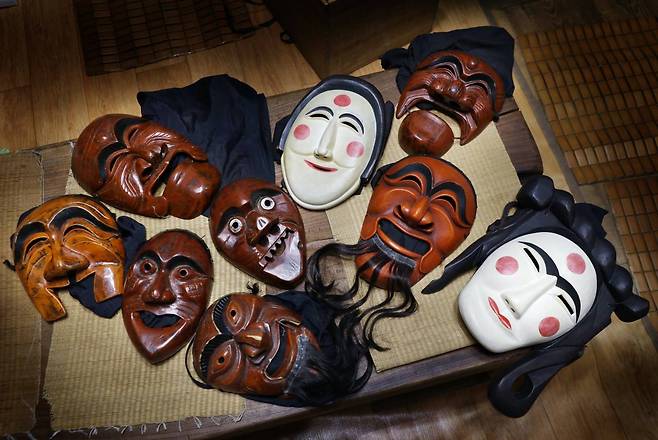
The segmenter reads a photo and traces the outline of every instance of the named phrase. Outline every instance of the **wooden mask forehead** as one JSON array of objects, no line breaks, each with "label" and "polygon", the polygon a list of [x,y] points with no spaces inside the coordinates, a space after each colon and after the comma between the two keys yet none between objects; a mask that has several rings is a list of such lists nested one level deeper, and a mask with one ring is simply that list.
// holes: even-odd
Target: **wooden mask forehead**
[{"label": "wooden mask forehead", "polygon": [[140,247],[136,261],[148,254],[157,257],[158,263],[162,263],[171,268],[179,264],[188,264],[211,278],[213,274],[212,262],[212,258],[209,250],[205,243],[197,235],[185,230],[177,230],[179,229],[161,232],[150,239]]}]

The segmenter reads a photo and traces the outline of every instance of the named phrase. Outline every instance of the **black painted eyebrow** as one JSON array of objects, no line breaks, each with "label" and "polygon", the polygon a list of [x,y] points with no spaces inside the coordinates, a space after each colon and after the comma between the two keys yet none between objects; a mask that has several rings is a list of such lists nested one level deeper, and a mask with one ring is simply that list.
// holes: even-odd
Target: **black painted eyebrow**
[{"label": "black painted eyebrow", "polygon": [[524,251],[528,256],[531,260],[537,271],[539,272],[540,269],[539,264],[537,260],[530,250],[527,248],[523,248]]},{"label": "black painted eyebrow", "polygon": [[212,317],[214,323],[219,332],[223,333],[221,334],[232,336],[232,334],[229,330],[224,321],[224,311],[231,299],[232,295],[226,295],[219,300],[213,310]]},{"label": "black painted eyebrow", "polygon": [[326,111],[332,116],[334,116],[334,113],[332,109],[326,106],[319,106],[317,107],[316,107],[307,112],[306,115],[308,115],[314,112],[319,111]]},{"label": "black painted eyebrow", "polygon": [[23,256],[23,252],[22,252],[24,244],[30,235],[40,232],[45,232],[46,230],[45,226],[41,223],[37,222],[33,222],[25,225],[18,231],[14,245],[14,261],[18,263],[19,258]]},{"label": "black painted eyebrow", "polygon": [[84,218],[100,229],[109,232],[118,233],[118,230],[106,224],[93,215],[88,211],[79,207],[70,207],[58,212],[51,222],[52,225],[59,228],[63,225],[65,221],[75,217]]},{"label": "black painted eyebrow", "polygon": [[252,208],[256,208],[260,198],[268,196],[271,197],[277,196],[282,194],[283,192],[267,188],[257,190],[253,191],[250,197],[250,203]]},{"label": "black painted eyebrow", "polygon": [[425,195],[430,196],[431,186],[433,180],[431,171],[424,164],[418,163],[414,163],[407,165],[398,171],[392,174],[388,175],[388,177],[393,179],[401,177],[406,174],[414,172],[418,172],[422,174],[425,179]]},{"label": "black painted eyebrow", "polygon": [[165,266],[168,270],[171,270],[178,266],[187,265],[193,268],[197,271],[206,275],[206,271],[199,266],[197,262],[188,257],[182,255],[178,255],[173,258],[166,263]]},{"label": "black painted eyebrow", "polygon": [[107,177],[106,170],[106,164],[108,157],[115,152],[127,148],[124,144],[120,142],[116,142],[109,145],[102,149],[98,156],[98,167],[99,173],[101,180],[105,181]]},{"label": "black painted eyebrow", "polygon": [[521,242],[521,243],[530,247],[538,253],[545,263],[546,269],[546,273],[549,275],[555,276],[557,279],[556,287],[560,288],[569,295],[574,303],[576,310],[576,320],[578,320],[580,314],[581,306],[579,295],[575,288],[564,278],[560,276],[559,272],[555,263],[551,257],[541,248],[531,243],[525,242]]},{"label": "black painted eyebrow", "polygon": [[341,119],[343,117],[348,118],[353,120],[358,124],[361,129],[361,133],[363,134],[365,130],[364,131],[364,126],[360,119],[356,116],[350,113],[344,113],[340,115]]},{"label": "black painted eyebrow", "polygon": [[146,250],[138,256],[137,260],[141,260],[145,258],[148,258],[154,260],[160,267],[163,263],[158,254],[151,250]]},{"label": "black painted eyebrow", "polygon": [[461,221],[465,224],[471,224],[466,218],[466,197],[463,188],[459,185],[453,182],[443,182],[433,187],[430,192],[429,196],[432,196],[438,192],[446,189],[452,191],[456,196],[458,200],[458,214]]},{"label": "black painted eyebrow", "polygon": [[235,207],[230,207],[232,208],[227,209],[224,213],[220,219],[219,224],[219,228],[220,230],[224,228],[230,219],[231,218],[235,216],[241,216],[243,215],[241,210]]}]

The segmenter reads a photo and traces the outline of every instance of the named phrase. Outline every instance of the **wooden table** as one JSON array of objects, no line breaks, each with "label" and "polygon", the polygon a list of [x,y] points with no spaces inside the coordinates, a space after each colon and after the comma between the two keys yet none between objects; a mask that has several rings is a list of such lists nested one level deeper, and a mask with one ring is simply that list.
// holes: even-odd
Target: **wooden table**
[{"label": "wooden table", "polygon": [[[189,438],[211,438],[241,434],[333,411],[458,378],[495,369],[516,359],[522,352],[518,351],[496,355],[488,354],[478,346],[472,346],[378,373],[374,372],[368,384],[359,392],[327,408],[287,408],[247,400],[245,412],[238,423],[227,418],[218,424],[214,421],[203,424],[200,428],[190,418],[181,423],[181,432],[176,428],[158,432],[156,424],[147,425],[144,435],[138,430],[121,434],[121,438],[140,437],[164,439],[181,437],[182,433]],[[536,145],[519,109],[513,99],[506,99],[500,118],[496,125],[502,140],[520,179],[542,172],[542,162]],[[69,169],[72,142],[39,148],[44,170],[44,195],[46,199],[64,194]],[[306,89],[268,98],[271,127],[282,117],[290,113],[295,105],[306,92]],[[310,249],[315,249],[332,238],[325,212],[302,211],[302,215],[308,230],[317,226],[319,232],[314,232],[314,241],[308,243]],[[364,77],[378,87],[385,99],[397,103],[399,93],[395,85],[395,71],[386,71]],[[37,407],[37,424],[31,432],[39,438],[46,437],[53,433],[50,427],[50,405],[45,399],[41,398]],[[41,382],[43,386],[53,326],[44,322],[42,326],[42,349]],[[118,437],[120,432],[98,428],[96,438]],[[56,438],[78,438],[87,437],[84,433],[61,432]]]}]

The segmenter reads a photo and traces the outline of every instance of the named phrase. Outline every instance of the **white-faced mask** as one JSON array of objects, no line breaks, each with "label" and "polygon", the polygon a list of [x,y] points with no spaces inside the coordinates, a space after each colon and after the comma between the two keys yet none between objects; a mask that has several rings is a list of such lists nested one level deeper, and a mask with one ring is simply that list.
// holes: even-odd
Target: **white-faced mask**
[{"label": "white-faced mask", "polygon": [[484,347],[493,352],[502,352],[550,341],[571,330],[590,309],[596,296],[597,278],[594,266],[583,250],[569,239],[551,232],[539,232],[520,236],[502,245],[487,257],[461,292],[459,298],[460,313],[470,332]]},{"label": "white-faced mask", "polygon": [[334,76],[320,83],[298,104],[286,125],[279,146],[283,150],[281,165],[285,185],[292,199],[302,207],[313,210],[327,209],[342,202],[358,191],[370,178],[383,149],[388,133],[389,122],[385,116],[385,106],[379,92],[367,82],[352,77]]}]

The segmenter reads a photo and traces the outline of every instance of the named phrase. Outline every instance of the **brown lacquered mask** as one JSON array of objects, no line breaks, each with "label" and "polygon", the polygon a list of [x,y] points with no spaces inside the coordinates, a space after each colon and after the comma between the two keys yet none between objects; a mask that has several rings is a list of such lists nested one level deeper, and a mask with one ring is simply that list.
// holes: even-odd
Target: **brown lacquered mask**
[{"label": "brown lacquered mask", "polygon": [[218,250],[233,264],[250,275],[268,284],[283,288],[295,286],[300,283],[305,273],[305,239],[303,222],[296,206],[289,196],[271,183],[255,179],[242,179],[228,185],[219,192],[212,207],[210,221],[210,227],[213,241]]},{"label": "brown lacquered mask", "polygon": [[270,298],[264,298],[251,294],[232,294],[222,298],[209,307],[204,315],[193,344],[193,364],[198,375],[209,385],[220,390],[239,394],[280,397],[286,398],[286,388],[302,366],[305,354],[311,344],[318,349],[318,343],[312,332],[302,325],[302,318],[295,312]]},{"label": "brown lacquered mask", "polygon": [[52,199],[26,213],[19,219],[16,232],[11,238],[11,246],[14,256],[16,272],[35,307],[46,321],[54,321],[67,315],[64,308],[54,291],[94,275],[93,291],[96,302],[105,301],[123,292],[124,248],[114,216],[102,204],[87,196],[71,195]]},{"label": "brown lacquered mask", "polygon": [[476,194],[469,180],[458,168],[446,161],[426,156],[409,156],[395,163],[383,172],[376,184],[365,217],[360,236],[361,240],[372,240],[377,250],[363,253],[354,259],[358,268],[378,260],[376,281],[371,267],[360,274],[363,278],[385,289],[392,276],[396,264],[411,268],[408,285],[413,285],[442,262],[444,258],[457,248],[469,234],[476,215]]},{"label": "brown lacquered mask", "polygon": [[[395,116],[400,118],[409,112],[412,107],[420,103],[430,103],[440,111],[455,119],[461,128],[460,144],[464,145],[474,139],[495,118],[502,108],[505,96],[503,81],[494,69],[481,59],[464,52],[451,50],[437,52],[427,57],[418,65],[401,94]],[[430,140],[435,142],[440,140],[443,144],[432,146],[437,150],[447,150],[452,144],[452,138],[446,148],[446,140],[452,132],[446,125],[428,118],[422,118],[424,124],[430,124],[421,131],[425,133],[445,133]],[[427,148],[428,139],[421,136],[422,142],[418,148],[414,148],[414,142],[418,136],[408,130],[417,124],[404,124],[399,133],[399,139],[405,149],[414,149],[419,152]]]},{"label": "brown lacquered mask", "polygon": [[127,276],[122,311],[125,327],[134,345],[143,356],[152,363],[158,363],[174,355],[193,335],[209,300],[213,279],[213,270],[210,252],[200,238],[191,232],[182,230],[169,230],[157,234],[141,246]]},{"label": "brown lacquered mask", "polygon": [[111,205],[129,212],[152,217],[164,217],[168,215],[188,219],[197,217],[208,207],[220,183],[220,175],[217,169],[209,163],[205,153],[182,136],[154,122],[127,115],[113,115],[100,116],[86,127],[76,142],[72,157],[72,171],[77,181],[85,190]]}]

